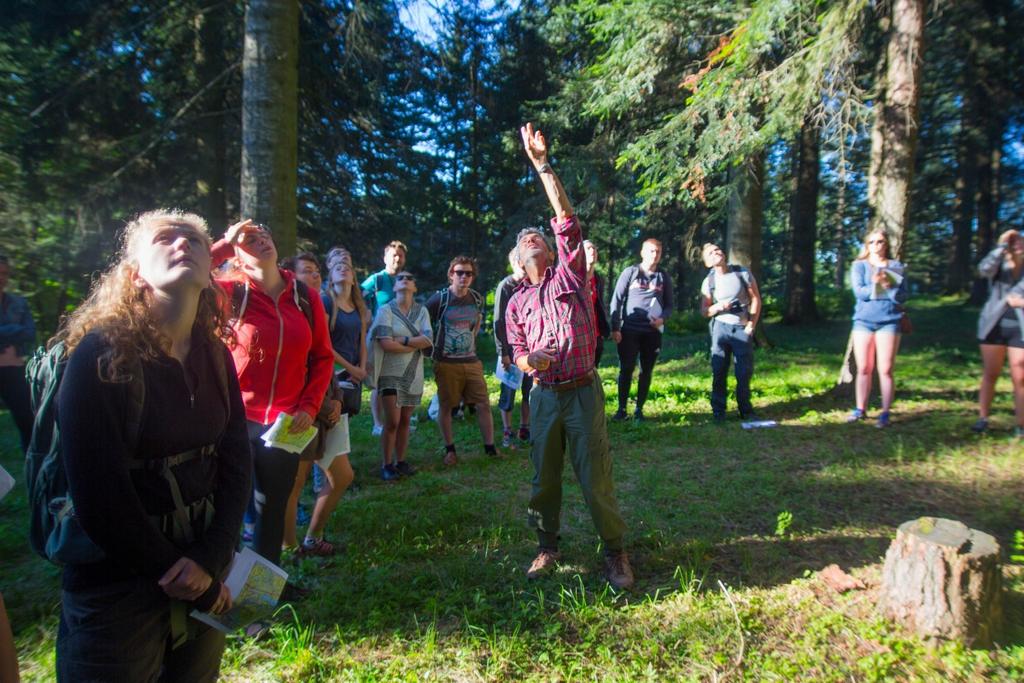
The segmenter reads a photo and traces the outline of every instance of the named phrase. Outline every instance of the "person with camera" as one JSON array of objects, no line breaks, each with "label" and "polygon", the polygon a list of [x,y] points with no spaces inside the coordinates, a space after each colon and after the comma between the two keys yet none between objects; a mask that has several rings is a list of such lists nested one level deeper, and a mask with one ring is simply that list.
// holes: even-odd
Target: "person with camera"
[{"label": "person with camera", "polygon": [[726,412],[727,376],[731,360],[735,359],[736,400],[741,418],[752,419],[756,418],[750,398],[750,383],[753,372],[753,336],[761,311],[762,301],[755,278],[746,268],[728,263],[725,253],[718,245],[707,243],[702,248],[703,261],[709,272],[701,286],[701,313],[710,319],[712,380],[711,404],[715,421],[724,420]]}]

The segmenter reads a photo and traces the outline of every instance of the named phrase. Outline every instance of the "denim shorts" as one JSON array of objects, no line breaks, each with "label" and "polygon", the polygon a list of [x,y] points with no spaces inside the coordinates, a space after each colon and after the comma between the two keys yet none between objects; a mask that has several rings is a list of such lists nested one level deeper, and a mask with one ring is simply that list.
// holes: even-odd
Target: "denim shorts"
[{"label": "denim shorts", "polygon": [[860,320],[853,320],[853,332],[865,332],[879,334],[887,334],[896,335],[900,333],[900,321],[883,323]]}]

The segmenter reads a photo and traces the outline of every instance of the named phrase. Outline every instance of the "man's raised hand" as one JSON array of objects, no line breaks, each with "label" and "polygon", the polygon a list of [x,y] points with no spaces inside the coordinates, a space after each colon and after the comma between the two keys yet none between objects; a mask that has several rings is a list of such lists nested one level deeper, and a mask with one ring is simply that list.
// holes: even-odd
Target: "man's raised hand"
[{"label": "man's raised hand", "polygon": [[542,165],[547,162],[547,155],[548,151],[546,141],[542,133],[539,129],[535,131],[531,123],[528,122],[526,125],[521,127],[520,131],[525,151],[533,164],[538,168]]}]

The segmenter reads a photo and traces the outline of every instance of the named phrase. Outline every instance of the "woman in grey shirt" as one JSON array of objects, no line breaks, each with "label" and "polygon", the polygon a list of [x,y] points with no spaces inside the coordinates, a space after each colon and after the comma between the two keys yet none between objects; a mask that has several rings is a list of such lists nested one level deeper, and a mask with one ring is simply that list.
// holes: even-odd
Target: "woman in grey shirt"
[{"label": "woman in grey shirt", "polygon": [[972,429],[979,434],[986,431],[996,383],[1008,357],[1013,388],[1016,420],[1015,434],[1017,438],[1024,437],[1024,237],[1016,230],[1010,229],[1001,234],[996,247],[978,264],[979,275],[989,280],[990,286],[989,297],[979,317],[978,335],[983,363],[983,373],[979,393],[979,417]]}]

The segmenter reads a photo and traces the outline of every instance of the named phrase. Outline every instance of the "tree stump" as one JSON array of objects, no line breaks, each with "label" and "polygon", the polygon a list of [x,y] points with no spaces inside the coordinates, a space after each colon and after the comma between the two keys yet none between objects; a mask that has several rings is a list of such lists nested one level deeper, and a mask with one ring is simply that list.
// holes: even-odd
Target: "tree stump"
[{"label": "tree stump", "polygon": [[940,518],[924,517],[901,525],[886,554],[879,603],[879,611],[928,639],[957,640],[970,647],[989,647],[997,636],[1002,625],[1000,549],[992,535],[971,529],[959,522]]}]

